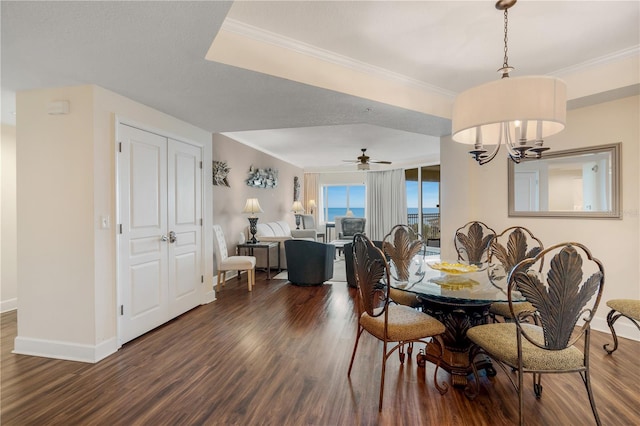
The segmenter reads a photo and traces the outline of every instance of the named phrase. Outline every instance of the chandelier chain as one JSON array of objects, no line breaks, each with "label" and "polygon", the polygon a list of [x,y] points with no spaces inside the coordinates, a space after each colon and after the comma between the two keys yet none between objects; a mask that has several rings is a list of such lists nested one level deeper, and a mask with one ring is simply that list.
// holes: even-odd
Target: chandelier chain
[{"label": "chandelier chain", "polygon": [[508,61],[508,9],[505,9],[504,12],[504,57],[503,68],[509,68]]}]

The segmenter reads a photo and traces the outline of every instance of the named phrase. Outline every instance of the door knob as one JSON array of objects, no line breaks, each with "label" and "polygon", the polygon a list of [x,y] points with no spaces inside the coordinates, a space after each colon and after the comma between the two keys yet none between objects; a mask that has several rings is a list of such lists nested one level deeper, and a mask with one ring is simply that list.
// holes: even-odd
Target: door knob
[{"label": "door knob", "polygon": [[168,241],[169,239],[167,235],[162,235],[161,237],[161,241]]},{"label": "door knob", "polygon": [[169,234],[169,243],[173,243],[177,240],[176,235],[174,231],[170,231]]}]

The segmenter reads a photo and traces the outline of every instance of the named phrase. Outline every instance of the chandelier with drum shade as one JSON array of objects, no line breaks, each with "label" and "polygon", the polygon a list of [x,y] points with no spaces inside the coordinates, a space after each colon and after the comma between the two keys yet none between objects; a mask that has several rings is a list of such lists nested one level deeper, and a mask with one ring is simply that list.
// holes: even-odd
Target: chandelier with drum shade
[{"label": "chandelier with drum shade", "polygon": [[[500,0],[495,4],[496,9],[504,11],[504,64],[498,71],[503,75],[500,80],[484,84],[464,91],[456,97],[453,108],[452,121],[452,137],[455,142],[473,145],[473,149],[469,152],[480,165],[490,162],[497,154],[502,144],[506,147],[510,159],[518,163],[524,158],[540,158],[543,152],[550,148],[544,146],[544,139],[563,130],[565,126],[566,116],[566,85],[561,79],[548,76],[528,76],[511,78],[509,73],[515,69],[508,64],[508,9],[514,5],[517,0]],[[485,145],[496,145],[491,152],[485,149]]]}]

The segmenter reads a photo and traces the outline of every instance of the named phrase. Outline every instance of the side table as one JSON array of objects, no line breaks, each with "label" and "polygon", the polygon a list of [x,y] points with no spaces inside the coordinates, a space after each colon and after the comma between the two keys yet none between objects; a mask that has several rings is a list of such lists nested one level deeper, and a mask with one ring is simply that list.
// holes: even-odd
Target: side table
[{"label": "side table", "polygon": [[260,243],[260,241],[256,243],[248,243],[238,244],[236,247],[237,254],[240,255],[243,250],[245,255],[254,256],[254,249],[262,249],[266,250],[266,265],[267,279],[271,280],[270,255],[271,248],[275,247],[277,248],[278,264],[278,272],[282,271],[281,270],[280,249],[280,241],[270,242],[265,241]]},{"label": "side table", "polygon": [[325,225],[325,234],[323,238],[324,242],[332,241],[332,232],[335,228],[335,222],[326,222]]}]

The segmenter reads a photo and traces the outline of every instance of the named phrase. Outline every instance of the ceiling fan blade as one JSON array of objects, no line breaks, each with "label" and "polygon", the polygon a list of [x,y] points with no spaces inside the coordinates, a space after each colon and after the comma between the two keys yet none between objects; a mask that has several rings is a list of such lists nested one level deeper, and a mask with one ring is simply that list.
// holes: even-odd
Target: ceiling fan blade
[{"label": "ceiling fan blade", "polygon": [[371,160],[370,163],[387,164],[392,164],[392,162],[390,161],[379,161]]}]

